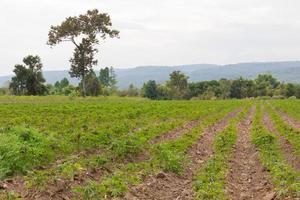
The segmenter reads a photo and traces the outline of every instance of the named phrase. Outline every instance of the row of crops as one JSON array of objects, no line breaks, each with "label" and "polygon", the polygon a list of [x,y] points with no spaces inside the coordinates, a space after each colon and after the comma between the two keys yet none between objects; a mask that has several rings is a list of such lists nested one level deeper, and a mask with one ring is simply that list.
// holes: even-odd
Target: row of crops
[{"label": "row of crops", "polygon": [[[142,99],[99,98],[73,99],[58,97],[38,97],[16,97],[12,99],[0,98],[0,116],[1,129],[0,152],[0,176],[2,180],[18,178],[21,182],[10,181],[11,186],[4,187],[1,199],[16,199],[22,196],[26,199],[42,198],[46,195],[59,199],[66,195],[70,198],[79,199],[99,199],[122,198],[135,187],[143,183],[147,178],[163,172],[184,176],[187,169],[191,169],[192,161],[190,157],[191,151],[210,127],[227,116],[226,126],[215,134],[212,139],[213,154],[200,166],[191,175],[193,195],[195,199],[229,199],[226,189],[226,175],[230,167],[228,161],[232,153],[239,132],[237,127],[239,122],[249,115],[250,109],[255,108],[255,113],[251,127],[251,143],[258,150],[261,163],[267,170],[277,196],[294,198],[300,196],[300,179],[299,170],[287,162],[278,143],[278,135],[267,130],[263,122],[263,113],[268,113],[276,128],[283,138],[289,141],[298,159],[300,154],[299,132],[282,119],[279,110],[286,113],[295,120],[300,120],[300,115],[295,111],[300,105],[299,101],[269,101],[265,102],[245,100],[215,101],[150,101]],[[194,120],[194,126],[187,128],[183,128],[178,136],[168,138],[160,137]],[[26,198],[21,194],[26,189]]]}]

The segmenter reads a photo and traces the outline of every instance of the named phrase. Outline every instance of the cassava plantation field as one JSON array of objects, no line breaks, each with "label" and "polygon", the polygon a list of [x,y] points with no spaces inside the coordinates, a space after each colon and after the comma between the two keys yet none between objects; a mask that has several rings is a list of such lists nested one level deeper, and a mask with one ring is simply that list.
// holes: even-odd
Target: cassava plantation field
[{"label": "cassava plantation field", "polygon": [[201,199],[205,200],[240,199],[269,200],[274,199],[300,199],[300,100],[247,100],[183,101],[152,101],[139,98],[119,98],[113,97],[85,98],[51,97],[0,97],[0,199],[23,199],[27,200],[62,199],[96,200],[100,199],[153,200],[157,199],[180,200]]}]

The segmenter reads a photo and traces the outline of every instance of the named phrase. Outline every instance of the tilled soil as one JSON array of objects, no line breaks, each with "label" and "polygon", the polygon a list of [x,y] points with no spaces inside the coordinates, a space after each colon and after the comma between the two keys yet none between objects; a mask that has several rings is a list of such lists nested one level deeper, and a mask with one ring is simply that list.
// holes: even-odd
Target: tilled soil
[{"label": "tilled soil", "polygon": [[192,184],[193,178],[196,174],[197,171],[208,158],[213,155],[213,145],[212,145],[215,135],[222,130],[225,129],[228,124],[230,119],[234,117],[238,114],[240,109],[229,114],[224,118],[215,124],[205,129],[202,136],[197,143],[188,150],[188,154],[191,160],[191,163],[187,169],[186,167],[184,174],[180,176],[176,174],[172,173],[164,173],[162,172],[154,176],[145,179],[143,183],[137,186],[130,188],[130,192],[126,194],[126,196],[122,199],[131,200],[192,200],[195,196],[192,188]]},{"label": "tilled soil", "polygon": [[270,118],[269,114],[265,112],[263,119],[265,125],[269,131],[275,134],[278,138],[279,144],[282,151],[286,160],[291,166],[297,170],[300,170],[300,159],[296,157],[294,153],[293,148],[289,141],[286,140],[279,132],[275,127],[273,122]]},{"label": "tilled soil", "polygon": [[50,200],[48,199],[55,200],[68,200],[73,197],[72,186],[79,185],[83,184],[88,177],[91,179],[97,179],[105,173],[106,173],[108,169],[100,168],[99,169],[79,175],[80,176],[75,176],[73,180],[56,179],[54,183],[46,185],[46,189],[40,190],[34,188],[30,189],[27,188],[25,182],[24,178],[20,176],[9,179],[4,181],[0,183],[0,190],[9,191],[13,191],[18,193],[22,199],[27,200]]},{"label": "tilled soil", "polygon": [[[91,171],[87,171],[87,172],[75,177],[75,180],[65,180],[61,179],[56,181],[55,184],[49,184],[46,190],[42,192],[37,191],[34,189],[26,189],[24,181],[22,177],[17,177],[0,183],[0,190],[12,191],[13,190],[19,193],[21,197],[27,200],[45,200],[49,199],[54,200],[66,199],[66,200],[70,199],[74,197],[72,190],[73,186],[78,185],[83,185],[88,179],[99,181],[106,172],[110,173],[110,169],[104,168],[98,168]],[[188,122],[183,125],[176,128],[155,138],[148,143],[152,144],[152,145],[160,142],[164,142],[168,141],[173,140],[180,137],[188,131],[200,124],[203,119],[193,120]],[[149,154],[145,151],[134,157],[126,159],[123,163],[136,162],[140,162],[149,159]]]},{"label": "tilled soil", "polygon": [[[178,138],[185,134],[187,132],[191,130],[201,123],[205,117],[197,120],[193,120],[186,123],[181,126],[177,127],[170,131],[160,135],[154,138],[149,141],[149,144],[152,145],[159,143],[161,143],[177,139]],[[150,159],[150,155],[148,151],[143,151],[139,153],[139,154],[127,159],[127,162],[124,163],[135,162],[142,162],[146,160]]]},{"label": "tilled soil", "polygon": [[270,200],[275,198],[276,194],[273,189],[273,186],[270,182],[268,178],[268,174],[264,167],[261,164],[258,157],[258,153],[254,147],[251,143],[250,136],[250,132],[252,120],[255,112],[255,107],[252,107],[251,111],[247,118],[242,121],[238,124],[238,132],[239,132],[236,145],[235,145],[232,158],[229,160],[230,164],[230,169],[227,175],[227,180],[226,189],[228,194],[232,200]]},{"label": "tilled soil", "polygon": [[286,113],[281,111],[279,111],[279,113],[283,120],[285,120],[285,122],[286,122],[292,127],[296,129],[300,129],[300,122],[299,122],[291,117]]},{"label": "tilled soil", "polygon": [[173,140],[180,137],[181,136],[186,132],[192,129],[198,125],[202,120],[203,119],[198,119],[200,120],[193,120],[186,123],[182,126],[176,128],[164,134],[162,134],[156,137],[149,142],[151,144],[155,144],[162,141],[166,141]]}]

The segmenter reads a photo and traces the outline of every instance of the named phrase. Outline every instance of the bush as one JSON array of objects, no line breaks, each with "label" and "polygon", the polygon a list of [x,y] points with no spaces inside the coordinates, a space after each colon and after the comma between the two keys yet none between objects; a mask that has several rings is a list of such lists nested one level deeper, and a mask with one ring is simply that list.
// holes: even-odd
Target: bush
[{"label": "bush", "polygon": [[175,151],[173,151],[167,147],[159,146],[155,149],[157,156],[159,166],[165,171],[168,172],[173,172],[178,174],[182,173],[184,165],[184,164],[186,161],[186,160],[183,154]]},{"label": "bush", "polygon": [[0,180],[8,176],[12,175],[17,172],[21,173],[25,173],[29,170],[36,166],[41,165],[50,161],[53,157],[53,151],[50,146],[50,141],[44,136],[36,131],[32,129],[20,127],[15,127],[11,128],[3,129],[0,133],[1,140],[0,141]]}]

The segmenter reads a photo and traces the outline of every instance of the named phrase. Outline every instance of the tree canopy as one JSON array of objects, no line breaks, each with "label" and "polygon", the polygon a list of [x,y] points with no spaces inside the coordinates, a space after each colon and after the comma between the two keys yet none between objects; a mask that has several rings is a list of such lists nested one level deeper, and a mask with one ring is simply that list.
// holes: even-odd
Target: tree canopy
[{"label": "tree canopy", "polygon": [[18,95],[43,95],[47,93],[47,89],[45,85],[44,84],[45,80],[42,73],[42,69],[43,65],[42,66],[41,60],[39,56],[34,56],[30,55],[26,57],[23,60],[24,65],[20,64],[15,65],[15,69],[14,70],[15,76],[12,77],[9,87],[12,91],[13,94]]},{"label": "tree canopy", "polygon": [[68,41],[72,42],[75,46],[73,56],[70,60],[71,66],[70,73],[71,77],[79,78],[83,80],[82,83],[83,95],[86,95],[85,79],[86,75],[90,72],[97,63],[97,59],[95,59],[95,55],[99,50],[94,46],[99,44],[100,40],[99,39],[105,40],[108,36],[112,38],[119,36],[119,31],[112,29],[112,25],[111,20],[109,15],[105,13],[101,13],[96,9],[92,10],[88,10],[86,14],[81,15],[67,18],[59,25],[55,26],[51,26],[48,36],[48,40],[47,45],[54,46],[64,41]]},{"label": "tree canopy", "polygon": [[276,78],[269,74],[260,74],[255,80],[240,78],[233,80],[224,79],[207,81],[193,82],[188,82],[188,77],[183,73],[179,71],[175,71],[170,74],[170,79],[164,83],[158,84],[153,80],[144,84],[142,91],[143,96],[152,99],[190,99],[194,98],[201,99],[221,99],[238,98],[236,99],[263,97],[265,96],[277,98],[284,98],[293,97],[300,98],[300,85],[292,83],[281,83]]},{"label": "tree canopy", "polygon": [[158,99],[159,97],[159,93],[156,82],[153,80],[149,80],[148,82],[143,85],[142,92],[143,97],[149,98],[152,99]]}]

